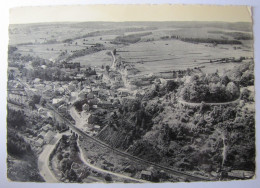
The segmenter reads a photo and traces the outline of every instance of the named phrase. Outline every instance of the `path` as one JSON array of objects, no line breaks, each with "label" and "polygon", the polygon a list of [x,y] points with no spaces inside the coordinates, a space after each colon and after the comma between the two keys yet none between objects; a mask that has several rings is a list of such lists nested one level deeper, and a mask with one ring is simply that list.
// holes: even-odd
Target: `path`
[{"label": "path", "polygon": [[[228,105],[232,104],[239,103],[240,99],[240,96],[239,98],[233,101],[228,102],[216,103],[203,103],[206,105]],[[200,103],[190,102],[184,101],[180,96],[178,100],[178,101],[180,104],[192,106],[197,107],[195,106],[199,106],[202,104]]]}]

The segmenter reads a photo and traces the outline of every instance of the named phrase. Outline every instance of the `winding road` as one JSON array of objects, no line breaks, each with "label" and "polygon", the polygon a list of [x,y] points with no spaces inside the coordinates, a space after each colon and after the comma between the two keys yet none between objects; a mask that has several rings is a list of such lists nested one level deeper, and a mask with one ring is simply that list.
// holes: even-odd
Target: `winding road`
[{"label": "winding road", "polygon": [[62,134],[58,134],[60,133],[56,134],[52,141],[51,140],[52,144],[46,145],[41,153],[38,158],[38,166],[40,174],[44,179],[46,182],[51,183],[56,183],[60,182],[55,176],[51,170],[50,171],[49,165],[49,161],[50,155],[61,138],[62,136]]},{"label": "winding road", "polygon": [[80,143],[78,143],[80,155],[79,155],[81,160],[84,164],[90,168],[100,172],[112,175],[123,178],[124,179],[131,180],[138,183],[148,183],[148,181],[143,180],[134,178],[127,176],[126,176],[122,174],[116,173],[106,170],[103,169],[96,166],[95,166],[87,161],[84,157],[83,152],[79,144]]},{"label": "winding road", "polygon": [[[93,165],[94,164],[89,163],[85,158],[83,154],[82,147],[81,149],[79,142],[78,144],[80,152],[80,157],[81,161],[83,161],[85,165],[97,171],[112,175],[126,179],[131,180],[137,182],[143,183],[147,183],[147,181],[142,180],[133,178],[128,176],[126,176],[122,174],[116,173],[106,170],[103,169]],[[77,113],[75,109],[73,109],[71,115],[73,119],[74,119],[76,123],[75,122],[76,126],[79,127],[82,123],[82,119],[81,119],[79,114]],[[77,126],[78,125],[79,123],[79,126]]]}]

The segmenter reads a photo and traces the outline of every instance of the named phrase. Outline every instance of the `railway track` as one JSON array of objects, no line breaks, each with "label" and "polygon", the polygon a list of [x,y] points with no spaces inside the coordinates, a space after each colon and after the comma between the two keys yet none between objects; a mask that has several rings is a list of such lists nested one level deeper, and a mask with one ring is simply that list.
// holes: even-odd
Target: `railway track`
[{"label": "railway track", "polygon": [[[93,141],[97,144],[101,146],[111,150],[121,156],[126,157],[129,159],[133,160],[135,162],[149,165],[165,171],[170,173],[181,179],[184,179],[190,181],[211,181],[213,180],[205,177],[201,177],[190,174],[183,172],[178,171],[152,162],[145,160],[135,156],[133,156],[125,152],[118,150],[94,137],[88,135],[78,128],[74,126],[74,124],[57,111],[56,108],[51,105],[52,104],[47,103],[46,106],[47,106],[53,110],[64,122],[66,122],[69,127],[81,136],[92,140]],[[30,87],[19,80],[18,81],[27,88]]]},{"label": "railway track", "polygon": [[189,181],[209,181],[213,180],[205,177],[194,176],[194,175],[183,172],[178,171],[171,168],[167,167],[148,161],[135,156],[133,156],[125,152],[118,150],[94,137],[88,135],[78,128],[74,126],[72,122],[67,119],[63,117],[63,115],[58,112],[52,105],[48,104],[46,105],[51,108],[58,116],[66,122],[69,127],[77,133],[84,138],[86,138],[90,139],[96,143],[97,144],[101,146],[109,149],[121,156],[129,158],[138,163],[146,164],[152,166],[153,166],[161,170],[163,170],[169,172],[174,175],[181,178],[181,179],[185,179]]}]

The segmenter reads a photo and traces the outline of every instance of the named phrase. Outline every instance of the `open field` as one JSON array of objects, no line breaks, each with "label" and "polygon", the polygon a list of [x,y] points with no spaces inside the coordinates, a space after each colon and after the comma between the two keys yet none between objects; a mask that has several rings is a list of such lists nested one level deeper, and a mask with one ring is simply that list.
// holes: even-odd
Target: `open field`
[{"label": "open field", "polygon": [[76,45],[71,45],[63,43],[56,43],[54,44],[40,44],[28,45],[24,45],[18,46],[18,48],[17,52],[20,53],[25,56],[28,55],[39,57],[45,59],[56,59],[60,54],[66,50],[67,50],[68,53],[70,53],[75,50],[78,50],[86,48],[84,46]]},{"label": "open field", "polygon": [[[135,64],[135,67],[140,70],[143,74],[147,74],[155,72],[162,72],[172,70],[177,70],[196,67],[204,65],[211,59],[225,58],[232,57],[238,58],[242,56],[249,57],[253,56],[252,50],[248,51],[244,48],[234,50],[232,45],[220,45],[213,47],[207,44],[195,44],[184,42],[177,40],[170,40],[166,41],[141,42],[129,45],[118,49],[119,53],[125,61],[130,62],[143,62]],[[213,69],[209,72],[217,70],[215,68],[222,69],[231,67],[235,64],[229,63],[225,63],[221,67],[217,64],[213,64],[207,65],[207,69]]]},{"label": "open field", "polygon": [[93,53],[89,55],[79,57],[74,59],[73,61],[82,63],[81,64],[81,65],[90,66],[95,66],[99,67],[103,65],[105,66],[107,65],[111,65],[112,63],[112,57],[106,54],[106,53],[110,52],[108,50],[104,50],[96,53]]}]

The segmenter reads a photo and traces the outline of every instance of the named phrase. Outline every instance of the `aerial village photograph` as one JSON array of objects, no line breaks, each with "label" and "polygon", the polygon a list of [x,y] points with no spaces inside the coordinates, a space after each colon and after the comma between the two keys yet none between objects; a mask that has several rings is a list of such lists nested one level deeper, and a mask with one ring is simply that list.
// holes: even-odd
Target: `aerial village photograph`
[{"label": "aerial village photograph", "polygon": [[[171,20],[152,20],[127,18],[127,12],[121,15],[120,11],[116,14],[109,10],[111,7],[86,6],[46,7],[25,7],[10,9],[10,16],[8,54],[7,112],[6,124],[7,134],[6,146],[7,150],[7,180],[14,182],[81,183],[146,183],[209,182],[254,179],[256,167],[255,124],[254,47],[253,24],[247,6],[228,7],[186,6],[180,7],[165,5],[169,9],[178,9],[172,16],[165,10]],[[84,13],[102,9],[105,18],[84,19]],[[163,6],[147,7],[147,15],[153,14],[156,9],[164,11]],[[135,8],[137,16],[141,14],[140,7],[128,5],[129,11]],[[65,19],[60,19],[53,16],[58,9]],[[204,11],[207,19],[200,19],[196,13]],[[214,15],[214,8],[221,12],[222,16]],[[187,11],[191,11],[188,19],[182,19]],[[231,10],[235,13],[229,17],[225,13]],[[110,11],[111,17],[106,18],[106,11]],[[23,11],[28,13],[21,17]],[[49,20],[41,19],[46,16]],[[225,21],[221,18],[226,15]]]}]

